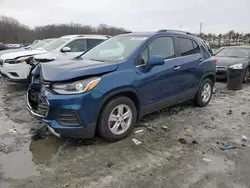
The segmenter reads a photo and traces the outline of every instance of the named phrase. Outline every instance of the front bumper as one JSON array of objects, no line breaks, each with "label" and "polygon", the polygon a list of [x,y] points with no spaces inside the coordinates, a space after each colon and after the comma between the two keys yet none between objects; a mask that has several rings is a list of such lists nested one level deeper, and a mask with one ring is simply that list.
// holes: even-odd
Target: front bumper
[{"label": "front bumper", "polygon": [[225,68],[221,69],[223,68],[219,69],[221,68],[217,68],[216,74],[216,78],[219,79],[224,79],[222,80],[227,79],[227,69]]},{"label": "front bumper", "polygon": [[[38,89],[40,84],[32,83],[29,88],[27,95],[27,108],[32,115],[46,123],[49,127],[53,129],[51,132],[55,131],[55,133],[61,136],[69,137],[82,138],[92,138],[95,133],[97,118],[98,120],[99,107],[102,95],[99,93],[93,91],[86,93],[74,95],[60,95],[46,89],[42,88]],[[45,98],[49,107],[45,108],[46,112],[42,114],[40,112],[33,104],[32,106],[32,101],[29,96],[29,92],[33,92],[35,91],[39,91],[39,98]]]},{"label": "front bumper", "polygon": [[0,72],[3,78],[10,81],[17,82],[27,82],[29,80],[29,76],[31,68],[32,68],[31,65],[24,63],[17,64],[13,64],[3,63],[2,67],[1,65],[0,68]]}]

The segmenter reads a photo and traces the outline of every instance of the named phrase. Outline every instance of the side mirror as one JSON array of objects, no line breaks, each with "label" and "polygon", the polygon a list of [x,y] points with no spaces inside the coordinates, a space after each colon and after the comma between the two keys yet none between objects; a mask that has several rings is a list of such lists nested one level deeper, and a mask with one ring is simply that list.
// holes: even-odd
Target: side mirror
[{"label": "side mirror", "polygon": [[159,56],[151,56],[148,60],[147,64],[144,66],[144,72],[149,72],[154,66],[163,65],[165,62],[163,57]]},{"label": "side mirror", "polygon": [[65,53],[66,52],[71,52],[71,48],[67,47],[63,47],[61,51],[61,52]]}]

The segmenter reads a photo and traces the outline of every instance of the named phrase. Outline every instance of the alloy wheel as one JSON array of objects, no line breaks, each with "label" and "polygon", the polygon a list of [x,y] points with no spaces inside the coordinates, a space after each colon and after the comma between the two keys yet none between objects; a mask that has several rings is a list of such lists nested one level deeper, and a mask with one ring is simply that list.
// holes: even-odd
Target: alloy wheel
[{"label": "alloy wheel", "polygon": [[114,134],[117,135],[124,134],[122,133],[126,132],[131,125],[132,121],[132,112],[128,105],[123,104],[119,104],[121,105],[116,106],[112,111],[109,117],[108,123],[110,131]]}]

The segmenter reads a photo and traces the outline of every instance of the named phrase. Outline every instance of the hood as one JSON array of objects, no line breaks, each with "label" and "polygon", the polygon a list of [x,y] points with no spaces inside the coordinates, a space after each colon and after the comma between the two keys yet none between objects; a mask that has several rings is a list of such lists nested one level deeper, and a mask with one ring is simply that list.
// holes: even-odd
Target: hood
[{"label": "hood", "polygon": [[88,60],[70,60],[72,61],[66,60],[57,60],[59,61],[55,61],[47,63],[43,63],[39,64],[41,71],[42,76],[45,81],[50,81],[54,82],[58,81],[71,80],[71,79],[80,77],[93,75],[105,73],[109,72],[114,71],[118,68],[118,63],[111,63],[103,62]]},{"label": "hood", "polygon": [[240,58],[224,57],[219,57],[215,56],[216,60],[217,58],[217,64],[215,65],[220,66],[227,67],[232,65],[240,63],[244,63],[247,62],[247,58]]},{"label": "hood", "polygon": [[44,62],[56,60],[72,60],[77,56],[73,53],[64,53],[57,51],[51,51],[49,52],[37,55],[34,56],[35,59],[40,62]]},{"label": "hood", "polygon": [[6,53],[1,55],[0,58],[1,59],[5,60],[8,59],[16,59],[21,57],[30,56],[37,54],[45,53],[48,51],[42,50],[22,50],[24,51],[19,51]]},{"label": "hood", "polygon": [[21,48],[19,49],[9,49],[1,51],[0,50],[0,55],[8,53],[16,52],[20,51],[24,51],[25,49],[26,48]]}]

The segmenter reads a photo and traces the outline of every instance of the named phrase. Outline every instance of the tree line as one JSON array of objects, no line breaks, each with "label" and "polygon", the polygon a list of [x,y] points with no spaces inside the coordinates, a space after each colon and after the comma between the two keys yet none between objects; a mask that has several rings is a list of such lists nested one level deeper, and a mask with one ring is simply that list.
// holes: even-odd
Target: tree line
[{"label": "tree line", "polygon": [[[13,18],[4,16],[0,16],[0,42],[7,43],[30,43],[35,40],[38,39],[52,38],[56,38],[60,37],[64,35],[77,34],[101,34],[114,36],[120,34],[125,33],[130,31],[123,28],[119,28],[102,24],[96,27],[88,25],[74,24],[75,23],[65,24],[54,24],[43,26],[38,26],[33,29],[21,23],[17,20]],[[237,32],[233,30],[223,34],[207,33],[209,34],[202,33],[197,35],[206,40],[217,45],[229,45],[235,41],[239,42],[250,43],[250,33],[245,33],[245,34]]]},{"label": "tree line", "polygon": [[110,26],[104,24],[98,25],[100,26],[94,27],[89,25],[73,24],[75,23],[65,24],[54,24],[43,26],[39,26],[32,29],[26,25],[22,24],[17,20],[13,18],[4,16],[0,16],[0,42],[5,43],[30,43],[35,40],[40,39],[52,38],[56,38],[60,37],[64,35],[77,34],[100,34],[113,36],[124,33],[128,32],[128,30],[121,28]]}]

